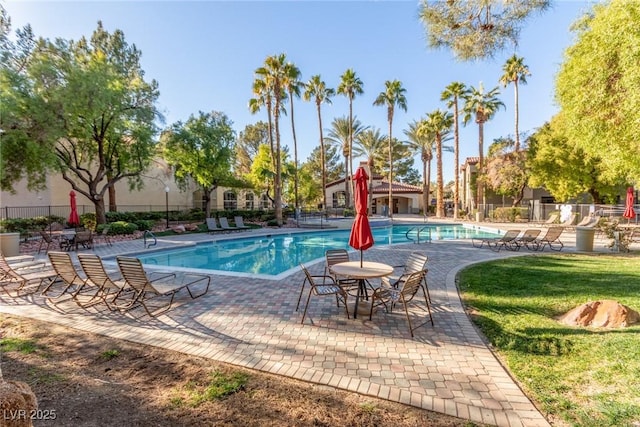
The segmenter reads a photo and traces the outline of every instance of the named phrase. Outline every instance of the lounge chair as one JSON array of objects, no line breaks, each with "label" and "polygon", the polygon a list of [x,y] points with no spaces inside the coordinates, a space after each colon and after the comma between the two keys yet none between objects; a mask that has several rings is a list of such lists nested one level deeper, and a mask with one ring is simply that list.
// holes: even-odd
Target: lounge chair
[{"label": "lounge chair", "polygon": [[[296,311],[298,311],[302,295],[304,291],[306,283],[308,282],[311,288],[310,288],[306,302],[301,322],[303,324],[308,309],[311,296],[336,296],[336,305],[339,306],[339,302],[342,301],[345,307],[348,319],[350,318],[349,310],[347,304],[348,294],[345,289],[335,282],[332,276],[326,275],[311,275],[304,265],[300,264],[301,268],[305,274],[305,278],[302,284],[296,308]],[[321,283],[315,281],[317,279],[322,279]]]},{"label": "lounge chair", "polygon": [[216,219],[212,217],[213,218],[206,218],[206,222],[208,230],[209,233],[224,232],[228,231],[226,230],[225,230],[218,226]]},{"label": "lounge chair", "polygon": [[[423,284],[424,271],[417,271],[405,276],[398,282],[392,285],[383,281],[382,285],[372,294],[369,319],[371,320],[374,308],[380,305],[384,305],[387,312],[392,312],[394,305],[401,303],[404,307],[406,316],[410,331],[411,337],[414,337],[414,330],[428,323],[434,325],[429,301],[427,295],[426,289]],[[408,305],[414,298],[414,296],[421,290],[423,291],[425,306],[424,308],[420,307],[428,314],[428,320],[414,326],[411,321],[411,317],[408,310]],[[415,302],[419,306],[417,299]]]},{"label": "lounge chair", "polygon": [[[51,301],[57,300],[63,296],[68,294],[75,300],[77,294],[81,291],[85,284],[85,278],[80,275],[80,271],[75,267],[69,253],[65,252],[49,252],[48,255],[51,265],[56,274],[55,278],[51,282],[40,294]],[[62,282],[63,289],[56,295],[49,295],[52,285],[57,282]]]},{"label": "lounge chair", "polygon": [[[177,292],[186,288],[191,298],[195,299],[207,293],[211,282],[211,277],[207,275],[202,275],[189,273],[185,273],[181,282],[176,281],[176,274],[170,273],[153,272],[147,275],[140,260],[136,258],[119,256],[116,259],[123,278],[126,285],[134,290],[134,295],[126,306],[118,308],[128,310],[138,305],[142,305],[146,312],[153,317],[168,311],[171,307]],[[169,302],[156,309],[150,309],[148,302],[162,297],[169,297]],[[203,286],[206,281],[206,286],[203,292],[196,293],[191,289],[192,285],[200,284]],[[186,280],[191,277],[194,280]],[[167,279],[174,279],[170,281]]]},{"label": "lounge chair", "polygon": [[547,220],[542,223],[543,226],[551,226],[558,223],[559,216],[557,213],[553,213],[551,214],[550,214]]},{"label": "lounge chair", "polygon": [[515,230],[507,230],[505,234],[501,237],[485,238],[472,238],[472,245],[475,247],[480,248],[486,244],[490,249],[499,251],[503,246],[505,247],[518,237],[521,231],[513,229]]},{"label": "lounge chair", "polygon": [[246,226],[243,221],[243,217],[241,216],[235,216],[234,218],[235,226],[239,229],[248,229],[251,227]]},{"label": "lounge chair", "polygon": [[537,239],[541,233],[541,229],[526,229],[522,235],[517,237],[509,244],[508,248],[517,251],[519,251],[521,247],[525,246],[531,250],[537,250],[538,248]]},{"label": "lounge chair", "polygon": [[241,231],[238,227],[234,227],[230,226],[230,225],[227,218],[225,217],[219,217],[218,220],[220,224],[221,229],[228,231]]},{"label": "lounge chair", "polygon": [[548,229],[546,234],[542,237],[535,240],[534,244],[537,245],[537,250],[543,251],[546,245],[552,250],[560,251],[564,247],[563,243],[559,239],[559,238],[565,228],[560,226],[555,226]]},{"label": "lounge chair", "polygon": [[78,258],[86,277],[85,286],[93,288],[95,292],[88,302],[98,298],[103,301],[110,310],[116,310],[118,307],[115,301],[124,293],[128,293],[129,297],[133,297],[133,293],[125,291],[132,289],[127,288],[126,284],[121,277],[113,277],[107,272],[101,259],[98,255],[85,253],[83,254],[78,254]]},{"label": "lounge chair", "polygon": [[[37,291],[45,280],[51,280],[56,276],[56,272],[47,267],[45,262],[38,261],[27,265],[20,263],[9,263],[2,253],[0,253],[0,285],[3,288],[10,285],[17,285],[16,292],[17,297],[21,290],[34,287],[37,283],[37,286],[34,291]],[[4,289],[9,293],[10,289]]]}]

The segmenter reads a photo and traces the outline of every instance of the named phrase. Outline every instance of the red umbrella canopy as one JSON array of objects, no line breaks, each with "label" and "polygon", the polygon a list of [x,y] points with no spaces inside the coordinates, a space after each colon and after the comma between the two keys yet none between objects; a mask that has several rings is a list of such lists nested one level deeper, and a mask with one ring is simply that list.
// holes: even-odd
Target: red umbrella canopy
[{"label": "red umbrella canopy", "polygon": [[76,195],[74,191],[72,190],[69,195],[70,195],[70,201],[71,211],[67,222],[72,226],[81,224],[80,223],[79,217],[77,211]]},{"label": "red umbrella canopy", "polygon": [[627,191],[626,202],[626,207],[624,212],[623,215],[624,218],[631,219],[635,218],[636,215],[633,207],[634,203],[633,187],[628,187]]},{"label": "red umbrella canopy", "polygon": [[367,183],[369,178],[364,168],[359,166],[354,176],[355,186],[355,200],[356,216],[352,228],[349,241],[349,245],[355,249],[365,250],[373,246],[374,241],[367,215],[368,205],[368,192]]}]

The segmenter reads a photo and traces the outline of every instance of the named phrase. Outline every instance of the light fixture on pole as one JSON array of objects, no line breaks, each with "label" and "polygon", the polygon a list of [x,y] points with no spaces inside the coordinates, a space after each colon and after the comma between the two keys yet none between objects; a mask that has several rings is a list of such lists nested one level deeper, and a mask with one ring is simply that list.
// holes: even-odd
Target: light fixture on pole
[{"label": "light fixture on pole", "polygon": [[168,200],[168,196],[170,189],[168,185],[166,185],[164,189],[165,191],[165,201],[166,221],[166,228],[168,229],[170,228],[169,221],[169,215]]}]

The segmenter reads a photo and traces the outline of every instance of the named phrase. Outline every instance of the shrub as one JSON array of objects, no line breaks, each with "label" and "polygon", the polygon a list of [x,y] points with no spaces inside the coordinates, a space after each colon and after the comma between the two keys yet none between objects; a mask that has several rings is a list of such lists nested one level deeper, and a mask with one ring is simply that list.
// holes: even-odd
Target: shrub
[{"label": "shrub", "polygon": [[526,217],[527,212],[526,208],[514,207],[502,207],[496,208],[493,212],[493,219],[500,222],[514,222],[521,219]]},{"label": "shrub", "polygon": [[138,230],[138,225],[134,223],[130,223],[123,221],[117,221],[110,224],[109,234],[118,235],[125,235],[132,234]]},{"label": "shrub", "polygon": [[81,215],[80,217],[80,221],[85,228],[90,230],[95,231],[97,222],[95,213],[90,212],[92,213],[86,213]]},{"label": "shrub", "polygon": [[137,220],[133,223],[138,226],[138,230],[143,231],[152,230],[154,225],[155,225],[155,221],[153,220]]}]

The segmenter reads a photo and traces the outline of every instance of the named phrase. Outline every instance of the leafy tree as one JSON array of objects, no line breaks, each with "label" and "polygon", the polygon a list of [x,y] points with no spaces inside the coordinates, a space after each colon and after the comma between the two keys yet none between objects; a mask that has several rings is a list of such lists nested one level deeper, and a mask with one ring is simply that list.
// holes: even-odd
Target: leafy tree
[{"label": "leafy tree", "polygon": [[530,171],[529,186],[542,186],[548,190],[557,201],[566,202],[586,192],[590,195],[593,203],[603,203],[604,198],[608,196],[612,197],[619,193],[625,182],[623,178],[613,182],[602,179],[603,170],[607,167],[600,158],[595,158],[587,155],[578,145],[572,144],[567,136],[566,124],[562,112],[552,119],[550,123],[546,123],[529,138],[529,146],[527,156],[527,164]]},{"label": "leafy tree", "polygon": [[[267,111],[267,120],[268,133],[267,133],[270,149],[270,153],[275,153],[275,147],[273,135],[273,125],[272,106],[273,102],[272,93],[272,88],[268,85],[266,80],[262,77],[258,76],[254,81],[252,86],[252,90],[255,97],[250,99],[248,104],[250,112],[253,114],[257,114],[264,106]],[[274,157],[272,157],[272,161],[274,169],[276,161]]]},{"label": "leafy tree", "polygon": [[161,135],[161,142],[164,158],[174,171],[176,182],[184,187],[189,180],[193,180],[203,190],[206,217],[210,217],[210,209],[211,192],[220,186],[231,187],[236,187],[242,184],[232,175],[231,166],[233,162],[235,135],[231,121],[222,112],[213,112],[209,113],[199,112],[198,116],[191,115],[185,124],[180,121],[173,124]]},{"label": "leafy tree", "polygon": [[524,58],[518,57],[515,54],[509,58],[503,66],[503,71],[504,73],[500,78],[499,82],[505,87],[510,83],[514,83],[514,103],[515,125],[515,146],[514,150],[516,153],[520,151],[519,117],[519,94],[518,90],[519,84],[526,84],[527,82],[526,78],[531,75],[528,66],[524,64]]},{"label": "leafy tree", "polygon": [[544,11],[550,6],[550,0],[507,1],[501,0],[463,1],[439,1],[421,0],[419,16],[427,32],[428,43],[431,48],[450,48],[458,59],[464,61],[490,58],[510,45],[517,45],[522,25],[531,14]]},{"label": "leafy tree", "polygon": [[269,146],[264,144],[259,146],[257,153],[252,164],[250,173],[245,177],[259,192],[263,193],[273,202],[275,202],[273,197],[270,193],[270,190],[274,188],[275,174],[276,176],[273,166],[272,157]]},{"label": "leafy tree", "polygon": [[[419,121],[415,121],[409,124],[409,129],[404,132],[408,139],[407,143],[410,150],[415,153],[419,154],[422,162],[422,200],[424,208],[424,215],[426,216],[428,212],[430,190],[431,162],[433,158],[433,152],[435,141],[435,136],[425,128],[424,119]],[[420,131],[421,127],[426,130]]]},{"label": "leafy tree", "polygon": [[260,121],[255,124],[250,124],[245,127],[244,131],[240,132],[235,144],[235,162],[234,171],[236,175],[240,177],[251,172],[251,166],[261,144],[269,144],[269,127],[267,123]]},{"label": "leafy tree", "polygon": [[350,191],[350,174],[349,167],[351,147],[350,142],[352,137],[357,138],[360,132],[368,128],[367,127],[363,127],[360,121],[356,118],[351,119],[343,116],[339,118],[334,118],[328,133],[325,138],[325,142],[330,145],[340,149],[345,160],[344,165],[345,175],[345,207],[348,200],[348,195]]},{"label": "leafy tree", "polygon": [[451,82],[441,94],[441,100],[447,101],[447,108],[453,108],[454,130],[454,182],[454,210],[453,215],[454,219],[458,219],[459,199],[459,123],[459,118],[460,114],[459,105],[459,100],[468,96],[469,92],[464,83],[458,82]]},{"label": "leafy tree", "polygon": [[[161,117],[154,106],[159,94],[156,81],[148,83],[144,79],[144,72],[140,67],[140,51],[126,43],[124,35],[119,29],[110,35],[99,22],[90,39],[83,37],[77,41],[39,39],[32,51],[24,50],[25,60],[20,68],[3,68],[2,89],[3,96],[0,126],[3,130],[3,149],[13,147],[2,160],[3,165],[18,153],[13,149],[36,131],[37,136],[33,142],[50,151],[48,156],[40,159],[45,166],[53,160],[62,176],[76,192],[94,202],[97,224],[105,223],[105,195],[119,181],[127,179],[132,187],[141,186],[140,175],[149,165],[156,152],[154,136],[158,131],[154,121]],[[3,186],[9,186],[18,175],[3,173]],[[43,154],[43,150],[34,150],[32,144],[26,147],[38,156]],[[33,111],[37,113],[33,116],[25,115]]]},{"label": "leafy tree", "polygon": [[353,151],[354,156],[359,157],[365,157],[370,171],[369,184],[368,183],[369,195],[368,203],[370,216],[372,214],[373,188],[373,175],[376,171],[375,157],[380,156],[384,148],[384,143],[386,142],[386,138],[380,134],[380,129],[367,129],[359,133],[359,134],[355,141]]},{"label": "leafy tree", "polygon": [[319,131],[321,163],[320,163],[323,203],[323,207],[325,210],[327,206],[326,193],[327,171],[325,155],[326,150],[324,144],[321,110],[321,104],[324,103],[331,104],[331,97],[336,93],[333,89],[327,87],[325,82],[321,79],[320,75],[314,75],[305,86],[304,99],[307,101],[313,99],[316,105],[317,110]]},{"label": "leafy tree", "polygon": [[[324,156],[326,169],[325,174],[327,182],[335,181],[340,179],[342,175],[341,171],[344,169],[344,165],[340,161],[340,157],[335,146],[326,145],[324,145],[325,151]],[[311,152],[305,163],[313,170],[313,177],[316,183],[319,182],[322,174],[320,165],[321,163],[321,147],[316,147]]]},{"label": "leafy tree", "polygon": [[345,193],[346,207],[352,207],[350,195],[350,190],[349,186],[350,178],[353,174],[352,154],[353,142],[355,138],[353,131],[355,128],[353,113],[353,100],[356,95],[363,94],[363,83],[352,69],[347,69],[341,77],[341,80],[337,88],[337,93],[346,96],[349,100],[349,122],[350,126],[347,129],[351,131],[349,135],[345,157],[349,157],[346,162],[345,185]]},{"label": "leafy tree", "polygon": [[640,69],[637,64],[640,53],[640,31],[638,31],[640,11],[640,2],[613,0],[594,5],[592,13],[586,15],[575,25],[576,43],[565,51],[565,59],[556,78],[556,99],[564,116],[566,137],[592,159],[601,161],[601,178],[609,183],[617,182],[620,177],[631,183],[640,183],[640,112]]},{"label": "leafy tree", "polygon": [[382,105],[387,107],[387,118],[389,126],[388,140],[389,170],[389,202],[390,206],[389,213],[389,217],[393,218],[393,211],[392,207],[393,201],[393,196],[392,185],[393,181],[392,136],[392,128],[395,109],[396,106],[407,112],[406,89],[402,87],[402,83],[398,80],[388,81],[385,82],[385,90],[377,96],[373,104],[378,106]]},{"label": "leafy tree", "polygon": [[481,82],[479,88],[471,87],[469,93],[465,98],[465,103],[463,108],[464,114],[463,123],[466,125],[473,117],[478,125],[479,137],[478,142],[479,148],[479,152],[477,188],[477,198],[475,204],[476,208],[480,203],[484,204],[484,188],[483,184],[484,164],[484,124],[492,118],[501,106],[504,107],[504,105],[497,96],[500,94],[498,86],[486,93]]},{"label": "leafy tree", "polygon": [[304,87],[304,83],[300,80],[301,76],[300,70],[292,62],[287,62],[285,65],[283,85],[285,90],[289,95],[291,123],[294,148],[294,191],[295,207],[299,207],[298,192],[298,156],[297,141],[295,129],[294,112],[294,98],[300,98],[302,88]]},{"label": "leafy tree", "polygon": [[[394,173],[394,181],[414,185],[420,185],[419,172],[413,168],[415,161],[409,146],[405,141],[402,141],[394,137],[392,140],[392,161]],[[388,143],[382,146],[380,151],[374,156],[374,163],[378,172],[385,176],[389,176],[389,148]]]},{"label": "leafy tree", "polygon": [[513,198],[512,206],[518,206],[522,199],[524,194],[524,189],[528,180],[528,172],[525,161],[525,153],[521,151],[515,151],[515,142],[511,139],[499,138],[489,147],[486,178],[488,184],[497,194]]},{"label": "leafy tree", "polygon": [[437,173],[436,217],[445,217],[444,200],[444,190],[442,153],[443,141],[447,139],[450,133],[451,128],[453,124],[453,115],[438,109],[428,114],[426,119],[421,125],[421,129],[417,132],[422,133],[427,137],[433,137],[435,141],[437,168],[436,175]]}]

